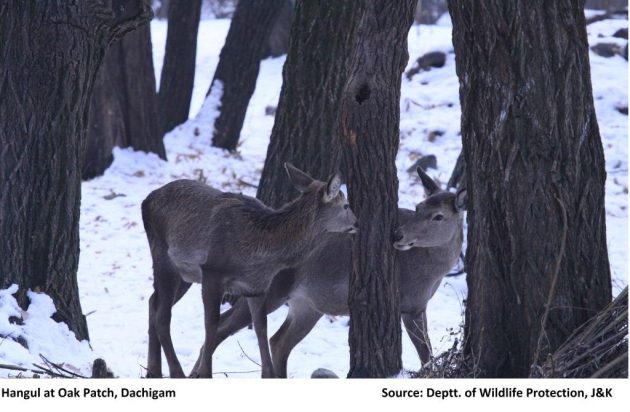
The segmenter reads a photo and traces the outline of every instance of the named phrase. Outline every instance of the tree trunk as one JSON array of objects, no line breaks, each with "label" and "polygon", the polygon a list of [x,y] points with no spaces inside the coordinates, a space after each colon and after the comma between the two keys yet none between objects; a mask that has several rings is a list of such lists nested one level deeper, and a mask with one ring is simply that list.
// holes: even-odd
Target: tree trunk
[{"label": "tree trunk", "polygon": [[466,307],[465,352],[484,377],[527,377],[532,364],[541,362],[565,340],[573,330],[606,305],[611,300],[611,283],[606,241],[604,198],[605,173],[603,151],[593,104],[587,39],[582,1],[559,0],[505,1],[470,0],[450,2],[462,112],[462,134],[466,184],[468,192],[468,250],[466,256],[467,279],[469,294]]},{"label": "tree trunk", "polygon": [[188,120],[194,81],[198,29],[200,20],[201,0],[173,0],[169,5],[168,30],[163,67],[160,80],[159,97],[159,108],[162,128],[165,133],[169,131]]},{"label": "tree trunk", "polygon": [[23,309],[28,306],[27,289],[48,293],[57,307],[55,319],[66,323],[80,340],[88,337],[87,325],[81,309],[76,278],[79,253],[80,155],[86,127],[88,106],[95,76],[107,46],[114,38],[150,19],[151,13],[148,1],[131,0],[66,2],[52,1],[25,2],[20,0],[11,0],[0,4],[0,121],[0,285],[2,289],[16,282],[20,288],[17,298]]},{"label": "tree trunk", "polygon": [[112,45],[107,52],[102,65],[98,73],[90,106],[86,149],[83,160],[82,173],[83,179],[89,179],[102,174],[113,161],[112,151],[113,147],[132,147],[136,150],[155,153],[162,159],[167,159],[163,142],[163,135],[158,114],[158,104],[152,55],[151,32],[148,24],[124,36],[122,40]]},{"label": "tree trunk", "polygon": [[418,0],[414,15],[414,19],[416,23],[421,24],[434,24],[443,14],[448,12],[447,4],[447,0]]},{"label": "tree trunk", "polygon": [[353,237],[352,256],[353,264],[349,296],[350,320],[349,342],[350,346],[350,369],[348,377],[387,377],[397,374],[402,368],[401,351],[400,301],[399,297],[396,255],[391,237],[397,226],[398,181],[395,160],[399,143],[400,98],[401,76],[408,60],[407,37],[413,18],[415,0],[392,2],[385,0],[365,0],[360,3],[360,14],[354,47],[350,59],[350,73],[345,86],[341,103],[341,118],[343,154],[346,165],[349,202],[359,221],[359,233]]},{"label": "tree trunk", "polygon": [[155,9],[155,17],[159,19],[167,19],[168,17],[170,2],[170,0],[153,0],[153,3],[159,3],[157,7]]},{"label": "tree trunk", "polygon": [[463,152],[460,152],[457,159],[453,170],[446,187],[447,189],[454,188],[459,188],[462,181],[465,181],[464,173],[465,171],[465,163],[464,159]]},{"label": "tree trunk", "polygon": [[269,57],[278,57],[288,53],[290,34],[294,17],[294,6],[292,0],[284,0],[283,5],[275,20],[262,56],[262,60]]},{"label": "tree trunk", "polygon": [[601,9],[606,10],[610,12],[626,10],[628,5],[627,0],[585,0],[585,7],[589,9]]},{"label": "tree trunk", "polygon": [[316,2],[302,1],[297,3],[294,23],[292,28],[289,52],[283,68],[283,83],[267,154],[257,194],[258,198],[268,205],[278,207],[292,199],[297,193],[289,182],[283,167],[284,161],[289,161],[312,176],[324,180],[339,167],[341,156],[339,118],[340,99],[347,73],[348,62],[358,18],[356,2],[331,0],[324,0]]},{"label": "tree trunk", "polygon": [[284,0],[250,0],[238,2],[224,45],[221,51],[218,64],[208,94],[218,85],[221,91],[220,96],[220,113],[215,122],[212,140],[214,146],[230,150],[236,149],[250,98],[254,91],[259,70],[261,58],[263,54],[274,23],[283,5]]}]

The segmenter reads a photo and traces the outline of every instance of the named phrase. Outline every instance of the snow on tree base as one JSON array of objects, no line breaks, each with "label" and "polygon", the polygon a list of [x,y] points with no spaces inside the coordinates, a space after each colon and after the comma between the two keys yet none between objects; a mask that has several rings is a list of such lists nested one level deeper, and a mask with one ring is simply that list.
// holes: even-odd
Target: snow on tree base
[{"label": "snow on tree base", "polygon": [[[34,364],[42,364],[40,355],[57,364],[61,364],[64,368],[76,373],[86,375],[90,374],[93,360],[97,357],[90,348],[88,341],[77,341],[73,332],[63,323],[58,323],[51,318],[56,311],[53,301],[48,295],[28,290],[27,295],[30,300],[30,305],[26,311],[22,310],[13,296],[18,290],[18,285],[14,285],[0,291],[0,364],[5,364],[27,368],[32,368]],[[0,369],[0,377],[9,377],[16,376],[18,372]]]}]

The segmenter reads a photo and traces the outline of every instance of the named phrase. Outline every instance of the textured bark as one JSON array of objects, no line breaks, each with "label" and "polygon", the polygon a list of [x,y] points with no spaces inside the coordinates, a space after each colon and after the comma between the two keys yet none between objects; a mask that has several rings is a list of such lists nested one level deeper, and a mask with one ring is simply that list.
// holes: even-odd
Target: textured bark
[{"label": "textured bark", "polygon": [[285,161],[289,161],[312,176],[324,180],[339,167],[341,158],[339,112],[341,95],[347,76],[348,58],[350,54],[356,25],[358,19],[356,2],[323,0],[318,2],[303,1],[297,2],[295,19],[292,29],[289,52],[283,68],[283,83],[267,154],[258,190],[257,197],[265,203],[274,207],[279,207],[297,195],[289,181],[283,166]]},{"label": "textured bark", "polygon": [[292,0],[284,0],[283,5],[276,18],[267,42],[262,58],[264,59],[270,57],[278,57],[288,53],[289,42],[291,29],[294,16],[294,6]]},{"label": "textured bark", "polygon": [[164,61],[160,80],[159,95],[159,109],[162,128],[164,132],[168,132],[178,125],[183,123],[188,119],[193,88],[195,71],[197,39],[201,7],[201,0],[173,0],[169,5],[168,29]]},{"label": "textured bark", "polygon": [[212,140],[214,146],[230,150],[236,149],[250,98],[254,91],[262,57],[273,25],[283,5],[284,0],[250,0],[238,2],[225,42],[220,54],[218,64],[208,94],[219,81],[222,88],[220,103],[220,113],[215,122]]},{"label": "textured bark", "polygon": [[342,96],[341,115],[343,155],[347,168],[347,181],[350,205],[359,219],[359,233],[353,237],[352,254],[353,265],[349,292],[350,324],[349,338],[350,350],[350,369],[348,377],[387,377],[397,374],[402,368],[401,353],[400,303],[399,299],[396,256],[391,237],[397,225],[398,182],[395,161],[399,142],[400,98],[401,76],[408,60],[407,43],[408,32],[413,20],[415,0],[396,2],[385,0],[365,0],[360,3],[360,18],[350,62],[350,73]]},{"label": "textured bark", "polygon": [[124,116],[118,95],[120,91],[116,86],[120,86],[118,79],[120,68],[117,64],[116,59],[110,57],[107,51],[96,77],[90,102],[85,146],[85,150],[82,154],[81,176],[83,180],[88,180],[103,174],[113,161],[112,151],[118,136],[125,134],[123,120]]},{"label": "textured bark", "polygon": [[150,33],[150,25],[145,25],[124,36],[122,40],[113,44],[107,52],[97,76],[91,101],[85,154],[83,159],[82,172],[83,179],[89,179],[102,174],[113,161],[112,151],[113,147],[132,147],[136,150],[155,153],[162,159],[167,159],[163,142],[163,135],[158,114],[158,104],[152,55],[152,47]]},{"label": "textured bark", "polygon": [[15,283],[20,287],[17,298],[22,307],[29,306],[25,290],[32,289],[47,293],[53,300],[57,308],[55,319],[66,323],[80,340],[88,337],[87,325],[81,310],[76,277],[79,253],[80,155],[86,127],[88,105],[96,72],[108,45],[112,40],[152,17],[148,1],[86,1],[76,2],[48,1],[28,2],[14,0],[0,3],[0,277],[0,289]]},{"label": "textured bark", "polygon": [[468,0],[450,2],[462,110],[462,134],[468,202],[468,247],[466,263],[469,294],[466,307],[465,352],[479,369],[479,375],[487,377],[527,377],[532,363],[541,362],[568,337],[573,330],[606,305],[611,300],[611,284],[606,242],[604,199],[605,173],[603,151],[593,104],[587,41],[582,1],[543,1]]}]

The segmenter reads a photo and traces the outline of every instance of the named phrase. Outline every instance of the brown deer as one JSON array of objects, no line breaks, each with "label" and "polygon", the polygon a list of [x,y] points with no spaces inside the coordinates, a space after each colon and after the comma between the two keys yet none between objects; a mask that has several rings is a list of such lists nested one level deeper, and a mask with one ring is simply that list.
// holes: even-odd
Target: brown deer
[{"label": "brown deer", "polygon": [[275,377],[268,346],[264,305],[264,295],[276,274],[284,269],[299,266],[312,250],[323,232],[355,233],[357,229],[356,219],[340,189],[340,178],[336,173],[326,183],[314,179],[286,162],[285,167],[292,183],[301,193],[299,197],[277,210],[267,207],[256,199],[239,194],[221,192],[197,181],[187,180],[174,181],[150,193],[142,204],[142,216],[152,255],[154,278],[154,291],[149,301],[149,343],[147,367],[147,377],[161,377],[161,347],[165,353],[171,377],[184,377],[184,373],[178,360],[171,340],[170,327],[172,307],[187,291],[193,282],[201,283],[205,330],[204,348],[192,377],[212,377],[212,356],[216,343],[221,300],[224,293],[244,296],[253,322],[261,354],[263,377]]},{"label": "brown deer", "polygon": [[[399,228],[394,235],[394,247],[398,249],[400,266],[399,288],[401,293],[401,313],[402,320],[423,364],[429,361],[431,356],[431,347],[427,330],[426,307],[444,277],[456,263],[460,254],[463,238],[463,217],[465,190],[454,193],[444,191],[419,167],[418,172],[425,190],[426,199],[417,205],[415,211],[399,208]],[[274,370],[278,377],[287,377],[287,361],[291,351],[311,330],[323,315],[349,315],[348,302],[349,277],[351,270],[351,242],[348,237],[330,233],[312,255],[299,267],[286,269],[275,277],[267,293],[265,305],[268,314],[286,303],[289,307],[288,317],[270,340]],[[222,314],[219,325],[217,344],[249,324],[251,318],[245,301],[238,300],[234,306]]]}]

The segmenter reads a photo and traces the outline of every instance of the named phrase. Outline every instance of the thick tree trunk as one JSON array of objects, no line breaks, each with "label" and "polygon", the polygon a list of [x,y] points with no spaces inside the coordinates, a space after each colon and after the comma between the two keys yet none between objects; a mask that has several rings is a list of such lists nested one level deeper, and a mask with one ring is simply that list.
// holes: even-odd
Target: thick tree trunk
[{"label": "thick tree trunk", "polygon": [[267,154],[257,194],[258,198],[268,205],[278,207],[295,197],[297,193],[289,182],[283,165],[286,160],[317,178],[325,179],[339,168],[341,158],[339,116],[341,94],[346,80],[348,62],[358,18],[356,2],[331,0],[323,0],[318,2],[302,1],[297,3],[295,19],[292,29],[290,48],[283,70],[283,83]]},{"label": "thick tree trunk", "polygon": [[112,150],[114,146],[123,147],[132,147],[136,150],[155,153],[162,159],[167,159],[163,142],[163,135],[158,114],[158,104],[152,55],[151,32],[148,24],[128,34],[120,41],[112,45],[107,52],[102,65],[98,73],[90,106],[86,147],[82,168],[82,179],[88,179],[101,175],[112,162]]},{"label": "thick tree trunk", "polygon": [[250,0],[238,2],[224,45],[221,51],[218,64],[208,94],[216,87],[220,87],[220,113],[215,122],[212,140],[214,146],[230,150],[236,149],[250,98],[254,91],[259,70],[261,59],[274,23],[283,5],[284,0]]},{"label": "thick tree trunk", "polygon": [[605,173],[603,151],[593,104],[583,2],[566,0],[544,1],[467,0],[450,2],[462,111],[462,135],[469,213],[467,266],[469,294],[466,307],[465,352],[479,369],[479,375],[489,377],[527,377],[532,364],[542,361],[567,338],[573,330],[606,305],[611,300],[611,284],[606,242],[604,199]]},{"label": "thick tree trunk", "polygon": [[399,141],[400,98],[401,76],[408,60],[407,37],[413,18],[415,0],[396,2],[385,0],[364,0],[359,5],[361,12],[350,62],[350,72],[343,94],[341,105],[341,118],[343,154],[347,169],[347,181],[350,205],[359,219],[359,233],[354,236],[352,249],[353,263],[349,294],[350,322],[349,340],[350,348],[350,366],[349,377],[388,377],[396,374],[402,369],[400,311],[396,256],[391,237],[397,226],[398,179],[395,162]]},{"label": "thick tree trunk", "polygon": [[57,308],[55,319],[65,322],[80,340],[88,337],[87,325],[81,309],[76,278],[79,253],[80,155],[86,127],[88,106],[95,76],[107,46],[112,40],[150,18],[151,12],[148,2],[135,0],[63,2],[55,1],[28,2],[13,0],[0,4],[0,130],[0,282],[0,289],[15,283],[19,285],[18,300],[23,307],[28,306],[27,289],[41,291],[51,296]]},{"label": "thick tree trunk", "polygon": [[173,0],[169,6],[168,29],[164,61],[161,74],[159,93],[159,110],[163,132],[168,132],[178,125],[183,123],[188,119],[193,88],[195,72],[197,37],[200,18],[201,0]]}]

